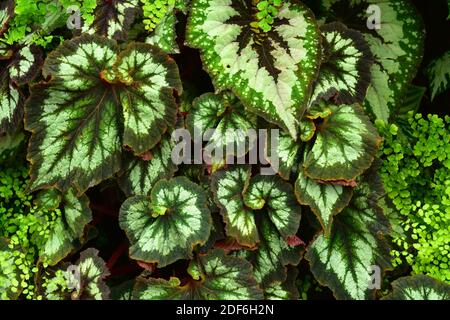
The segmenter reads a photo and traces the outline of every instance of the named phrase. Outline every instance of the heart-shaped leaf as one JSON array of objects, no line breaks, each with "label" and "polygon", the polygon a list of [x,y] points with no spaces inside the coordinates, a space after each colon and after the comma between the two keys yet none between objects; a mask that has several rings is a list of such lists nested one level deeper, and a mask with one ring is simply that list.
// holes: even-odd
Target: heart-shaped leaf
[{"label": "heart-shaped leaf", "polygon": [[353,198],[348,207],[335,217],[331,232],[328,237],[321,232],[307,248],[306,259],[310,262],[311,270],[317,280],[331,289],[337,299],[373,299],[377,288],[371,281],[370,276],[374,270],[370,268],[379,268],[380,274],[386,269],[391,267],[390,260],[389,248],[384,237],[389,231],[389,223],[377,203],[381,192],[380,188],[381,183],[377,177],[373,177],[374,173],[371,172],[365,175],[354,192]]},{"label": "heart-shaped leaf", "polygon": [[245,112],[243,105],[233,94],[229,93],[218,95],[207,93],[194,100],[193,106],[188,115],[186,122],[187,127],[190,132],[192,137],[208,135],[208,130],[214,129],[214,133],[210,136],[207,145],[203,148],[210,153],[221,151],[222,155],[212,154],[214,164],[230,156],[243,157],[253,147],[256,141],[256,134],[249,134],[249,130],[255,130],[256,126],[256,116],[252,114]]},{"label": "heart-shaped leaf", "polygon": [[206,255],[199,255],[197,259],[193,260],[190,265],[188,271],[192,278],[185,284],[181,285],[180,279],[173,277],[169,280],[151,278],[147,279],[142,278],[138,278],[133,293],[134,299],[151,300],[168,300],[166,299],[183,300],[254,300],[263,299],[263,295],[254,278],[252,272],[252,267],[246,260],[235,257],[226,256],[223,250],[217,249]]},{"label": "heart-shaped leaf", "polygon": [[135,154],[142,154],[157,144],[168,127],[175,125],[176,105],[173,96],[173,90],[182,91],[181,85],[176,64],[159,49],[147,44],[132,43],[118,55],[119,49],[115,41],[93,35],[85,35],[65,42],[47,57],[43,71],[45,77],[50,77],[49,82],[38,84],[31,89],[31,96],[27,102],[26,128],[33,133],[28,152],[28,159],[32,162],[30,189],[35,190],[52,184],[62,191],[66,191],[72,184],[82,193],[88,188],[110,177],[120,169],[120,159],[123,145],[132,149]]},{"label": "heart-shaped leaf", "polygon": [[165,134],[159,144],[150,150],[145,158],[128,155],[124,165],[125,172],[120,175],[119,180],[119,184],[121,188],[127,196],[138,195],[148,195],[155,183],[161,179],[171,179],[178,167],[173,162],[171,157],[174,144],[170,136]]},{"label": "heart-shaped leaf", "polygon": [[55,265],[69,254],[74,248],[74,244],[80,243],[83,236],[85,227],[92,219],[92,214],[89,205],[89,200],[85,194],[78,198],[74,189],[70,189],[63,196],[56,189],[42,190],[37,199],[37,205],[41,208],[49,210],[53,210],[61,206],[61,213],[53,224],[47,239],[40,253],[40,260],[50,265]]},{"label": "heart-shaped leaf", "polygon": [[409,85],[416,73],[422,59],[425,35],[423,22],[417,10],[410,1],[400,0],[364,0],[360,1],[340,0],[321,0],[325,15],[330,23],[338,19],[343,23],[363,33],[376,62],[371,67],[372,80],[367,92],[365,107],[369,110],[378,118],[387,121],[394,110],[399,107]]},{"label": "heart-shaped leaf", "polygon": [[295,184],[295,193],[299,202],[303,205],[308,205],[316,216],[323,228],[325,235],[328,236],[331,231],[333,217],[344,209],[348,204],[352,196],[352,188],[339,185],[336,185],[319,183],[307,177],[304,173],[302,168],[300,168],[298,177]]},{"label": "heart-shaped leaf", "polygon": [[97,6],[94,12],[95,18],[92,25],[83,25],[83,32],[93,33],[117,40],[126,40],[130,28],[135,18],[139,5],[139,0],[101,0],[97,2]]},{"label": "heart-shaped leaf", "polygon": [[207,200],[203,189],[184,177],[177,177],[170,180],[161,180],[156,183],[151,192],[150,197],[138,196],[127,199],[123,204],[120,211],[119,222],[122,229],[126,232],[131,244],[129,252],[131,258],[150,263],[158,263],[158,267],[163,267],[181,259],[188,259],[192,257],[193,247],[198,244],[203,245],[208,239],[211,227],[211,216],[207,204]]},{"label": "heart-shaped leaf", "polygon": [[352,181],[370,167],[372,163],[381,140],[375,128],[360,106],[356,104],[354,105],[328,105],[332,114],[317,126],[317,134],[315,142],[304,163],[305,172],[308,177],[318,180],[329,181],[337,180]]},{"label": "heart-shaped leaf", "polygon": [[295,198],[294,191],[291,184],[282,180],[279,176],[267,176],[259,175],[252,178],[249,185],[244,194],[244,203],[249,207],[255,210],[259,210],[265,208],[269,217],[279,232],[285,239],[296,234],[299,227],[301,216],[301,208]]},{"label": "heart-shaped leaf", "polygon": [[450,285],[444,282],[437,280],[425,275],[413,275],[415,276],[404,277],[397,280],[392,283],[393,291],[392,293],[382,299],[391,300],[450,300]]},{"label": "heart-shaped leaf", "polygon": [[265,288],[275,283],[281,283],[287,280],[287,265],[297,266],[301,259],[303,254],[303,248],[298,246],[291,246],[286,239],[281,236],[273,222],[266,216],[258,216],[257,220],[258,230],[260,237],[260,242],[257,250],[243,250],[236,255],[244,257],[252,263],[256,280]]},{"label": "heart-shaped leaf", "polygon": [[19,47],[5,47],[5,56],[0,57],[0,134],[10,131],[16,130],[23,118],[23,105],[24,99],[18,87],[27,83],[33,79],[41,66],[42,59],[40,50],[34,46],[21,46]]},{"label": "heart-shaped leaf", "polygon": [[225,2],[221,0],[193,0],[187,30],[186,40],[190,46],[200,49],[205,67],[213,78],[216,89],[231,89],[242,101],[244,105],[271,122],[278,124],[289,132],[296,140],[298,123],[306,107],[314,78],[318,69],[320,52],[320,32],[312,14],[304,5],[285,0],[276,14],[270,31],[262,32],[256,25],[259,21],[253,14],[255,3],[251,0],[231,0]]},{"label": "heart-shaped leaf", "polygon": [[363,103],[371,78],[370,70],[373,60],[369,47],[362,34],[357,31],[349,29],[344,25],[340,23],[332,23],[321,27],[323,38],[323,55],[319,75],[315,82],[312,96],[309,105],[317,103],[321,99],[327,100],[333,97],[334,102],[338,104],[344,104]]},{"label": "heart-shaped leaf", "polygon": [[242,245],[252,247],[256,245],[259,241],[258,233],[255,222],[253,210],[245,206],[243,198],[243,191],[245,191],[249,183],[251,175],[251,166],[241,166],[237,165],[225,170],[217,171],[212,175],[211,184],[211,188],[213,191],[215,201],[219,207],[224,220],[226,233],[229,237],[233,237]]}]

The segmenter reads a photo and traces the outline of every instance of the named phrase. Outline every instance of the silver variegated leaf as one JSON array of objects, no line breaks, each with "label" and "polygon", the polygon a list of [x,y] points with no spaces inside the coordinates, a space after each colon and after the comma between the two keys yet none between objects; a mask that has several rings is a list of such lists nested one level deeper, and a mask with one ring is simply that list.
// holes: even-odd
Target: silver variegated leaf
[{"label": "silver variegated leaf", "polygon": [[85,32],[98,34],[110,38],[118,40],[126,40],[127,38],[128,32],[134,20],[139,7],[139,0],[98,0],[96,8],[94,12],[95,18],[92,25],[83,25],[83,31]]},{"label": "silver variegated leaf", "polygon": [[353,299],[360,300],[371,299],[375,297],[376,289],[372,282],[371,275],[375,272],[382,277],[383,271],[391,267],[389,248],[385,237],[390,230],[389,222],[382,212],[377,203],[381,193],[381,182],[371,171],[360,182],[349,205],[340,214],[336,216],[329,236],[320,233],[308,247],[305,256],[310,263],[311,270],[318,282],[329,287],[337,299]]},{"label": "silver variegated leaf", "polygon": [[215,201],[219,207],[224,220],[226,233],[229,237],[233,237],[242,245],[250,247],[254,247],[259,242],[259,238],[253,211],[245,206],[243,198],[243,191],[245,191],[249,183],[251,175],[251,166],[240,166],[236,165],[225,170],[217,171],[212,175],[211,188],[214,194]]},{"label": "silver variegated leaf", "polygon": [[422,60],[425,35],[424,24],[417,10],[409,0],[320,0],[328,22],[333,22],[337,19],[343,23],[363,33],[376,62],[371,67],[372,80],[367,92],[365,107],[377,118],[387,121],[392,113],[400,104],[402,99]]},{"label": "silver variegated leaf", "polygon": [[141,277],[137,279],[133,292],[133,298],[141,300],[252,300],[263,299],[263,294],[252,274],[252,265],[243,259],[226,255],[223,250],[216,249],[205,255],[199,255],[195,260],[191,261],[188,272],[192,279],[185,285],[181,285],[180,279],[173,277],[168,280],[151,278],[147,279]]},{"label": "silver variegated leaf", "polygon": [[124,167],[125,171],[119,175],[119,185],[127,196],[138,195],[145,195],[149,194],[152,188],[157,181],[161,179],[170,179],[174,174],[177,169],[177,165],[174,164],[171,157],[174,143],[169,135],[165,134],[160,142],[146,154],[140,157],[129,155],[126,156]]},{"label": "silver variegated leaf", "polygon": [[62,191],[68,190],[73,185],[80,193],[104,180],[109,178],[120,169],[122,146],[132,149],[136,155],[143,154],[157,144],[168,127],[174,125],[176,116],[176,106],[173,95],[173,90],[182,91],[177,65],[159,49],[147,44],[132,43],[120,52],[115,41],[98,36],[84,35],[65,42],[48,56],[43,69],[44,76],[51,79],[47,82],[38,84],[32,87],[31,96],[27,102],[26,129],[32,132],[27,158],[32,162],[30,188],[34,190],[50,185],[55,186]]},{"label": "silver variegated leaf", "polygon": [[248,187],[244,193],[244,203],[250,208],[257,210],[266,209],[270,219],[274,224],[278,231],[285,239],[296,234],[300,225],[301,213],[301,208],[295,198],[293,187],[288,182],[284,181],[277,175],[269,176],[258,175],[252,178]]},{"label": "silver variegated leaf", "polygon": [[339,181],[350,182],[360,175],[371,166],[381,140],[375,128],[360,106],[356,104],[354,105],[327,105],[326,107],[331,109],[332,114],[321,123],[317,125],[317,134],[311,151],[309,152],[303,165],[307,176],[313,179],[327,181]]},{"label": "silver variegated leaf", "polygon": [[429,65],[427,69],[427,73],[430,83],[431,94],[432,100],[438,95],[450,89],[450,51],[447,51],[443,56],[435,60]]},{"label": "silver variegated leaf", "polygon": [[413,275],[415,276],[404,277],[392,282],[393,292],[382,299],[391,300],[450,300],[450,285],[444,282],[435,279],[425,275]]},{"label": "silver variegated leaf", "polygon": [[149,263],[157,263],[159,267],[163,267],[181,259],[191,259],[194,246],[205,244],[209,236],[212,222],[210,212],[207,206],[207,200],[203,189],[184,177],[177,177],[170,180],[161,180],[156,183],[151,192],[150,197],[142,196],[137,196],[127,199],[121,207],[119,219],[120,227],[126,232],[131,244],[129,252],[131,258]]},{"label": "silver variegated leaf", "polygon": [[16,46],[5,48],[5,56],[0,57],[0,134],[10,131],[14,131],[21,126],[21,122],[23,118],[23,106],[24,98],[18,87],[22,85],[26,84],[34,78],[38,72],[41,65],[42,59],[40,50],[34,46]]},{"label": "silver variegated leaf", "polygon": [[351,188],[345,186],[319,183],[307,177],[304,173],[302,168],[300,167],[298,177],[295,184],[295,193],[299,202],[303,205],[308,205],[316,216],[322,226],[326,237],[330,234],[332,225],[333,217],[339,213],[348,205],[353,193]]},{"label": "silver variegated leaf", "polygon": [[276,16],[269,32],[264,32],[251,26],[257,21],[253,13],[256,3],[251,0],[193,0],[188,22],[186,38],[188,45],[200,49],[205,68],[212,76],[216,89],[231,89],[242,101],[244,105],[269,121],[277,124],[287,130],[295,140],[298,132],[298,122],[304,113],[318,67],[320,58],[320,32],[313,16],[309,9],[299,3],[291,1],[284,1]]},{"label": "silver variegated leaf", "polygon": [[[298,165],[298,157],[301,146],[299,142],[294,140],[290,135],[284,133],[280,133],[278,138],[277,147],[275,148],[271,145],[272,140],[270,136],[270,130],[267,136],[265,146],[266,146],[266,150],[265,154],[267,158],[266,160],[270,163],[272,162],[271,160],[272,156],[276,156],[278,160],[278,173],[284,180],[289,180],[290,176],[292,172]],[[301,138],[305,137],[304,136],[302,131]],[[270,154],[274,151],[274,155]],[[303,123],[304,121],[300,122]]]},{"label": "silver variegated leaf", "polygon": [[[207,155],[211,155],[212,164],[222,162],[232,156],[239,158],[244,156],[254,147],[257,138],[256,133],[256,116],[245,111],[241,102],[231,93],[227,92],[220,95],[216,95],[211,93],[207,93],[194,100],[192,109],[189,112],[186,121],[187,128],[190,132],[192,137],[205,137],[209,140],[204,148]],[[210,137],[207,130],[215,130]]]},{"label": "silver variegated leaf", "polygon": [[14,0],[7,0],[2,2],[0,5],[0,38],[8,29],[8,25],[14,14],[14,4],[15,6]]},{"label": "silver variegated leaf", "polygon": [[153,45],[157,46],[169,54],[174,54],[180,52],[176,39],[177,36],[175,26],[176,28],[177,19],[176,14],[171,10],[167,12],[166,16],[162,18],[160,22],[146,39],[145,42]]},{"label": "silver variegated leaf", "polygon": [[92,219],[92,214],[89,205],[89,200],[85,194],[78,198],[75,190],[69,189],[63,196],[56,189],[42,190],[37,199],[37,203],[38,207],[48,210],[53,210],[61,206],[61,213],[53,223],[49,233],[47,241],[43,245],[40,251],[40,256],[39,260],[49,265],[55,265],[73,251],[74,247],[82,243],[85,227]]},{"label": "silver variegated leaf", "polygon": [[265,299],[270,300],[299,300],[299,294],[298,289],[296,286],[296,282],[298,271],[296,267],[289,266],[288,268],[286,281],[282,282],[275,282],[270,285],[264,289],[264,293]]},{"label": "silver variegated leaf", "polygon": [[344,25],[340,23],[332,23],[321,27],[323,39],[323,45],[322,62],[318,77],[315,81],[314,86],[313,93],[310,100],[310,105],[317,103],[321,99],[327,100],[333,98],[334,102],[338,104],[344,104],[363,103],[371,78],[370,70],[373,60],[369,47],[362,34],[357,31],[349,29]]},{"label": "silver variegated leaf", "polygon": [[287,268],[289,265],[294,266],[298,265],[303,255],[303,247],[292,245],[283,237],[279,233],[277,228],[267,215],[259,215],[257,218],[258,231],[260,235],[260,242],[257,250],[243,250],[235,254],[238,256],[244,257],[253,264],[255,278],[261,285],[264,289],[272,285],[285,282],[287,278]]}]

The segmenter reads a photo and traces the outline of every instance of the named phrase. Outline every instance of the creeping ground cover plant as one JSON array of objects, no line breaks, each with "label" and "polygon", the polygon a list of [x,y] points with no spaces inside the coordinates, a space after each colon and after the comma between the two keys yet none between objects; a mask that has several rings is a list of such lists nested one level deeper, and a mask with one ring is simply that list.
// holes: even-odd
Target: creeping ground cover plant
[{"label": "creeping ground cover plant", "polygon": [[60,300],[105,299],[135,300],[190,299],[211,300],[288,300],[327,299],[450,300],[450,45],[438,33],[448,26],[448,1],[378,0],[0,0],[0,299]]}]

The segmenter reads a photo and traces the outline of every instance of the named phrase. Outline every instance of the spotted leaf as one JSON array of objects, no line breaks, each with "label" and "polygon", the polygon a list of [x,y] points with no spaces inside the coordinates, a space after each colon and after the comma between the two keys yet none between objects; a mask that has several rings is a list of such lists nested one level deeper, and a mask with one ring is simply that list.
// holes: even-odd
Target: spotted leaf
[{"label": "spotted leaf", "polygon": [[263,299],[263,295],[253,276],[251,264],[243,259],[230,256],[226,256],[223,250],[217,249],[205,255],[199,255],[197,259],[191,261],[188,271],[191,277],[187,284],[181,285],[180,279],[173,277],[169,280],[151,278],[147,279],[142,278],[138,278],[133,293],[134,299],[147,300],[166,300],[170,299],[177,300],[254,300]]},{"label": "spotted leaf", "polygon": [[180,51],[176,39],[177,36],[175,27],[177,22],[177,18],[175,13],[170,10],[161,20],[149,36],[147,37],[145,42],[159,47],[167,53],[172,54],[179,53]]},{"label": "spotted leaf", "polygon": [[371,68],[372,81],[367,91],[365,106],[375,117],[387,121],[394,110],[399,107],[411,81],[414,77],[422,60],[425,35],[423,22],[417,10],[409,0],[364,0],[360,1],[340,0],[321,0],[327,20],[331,23],[337,19],[343,23],[363,33],[374,57],[375,62]]},{"label": "spotted leaf", "polygon": [[85,226],[92,220],[92,214],[89,205],[89,200],[85,194],[78,198],[74,189],[70,189],[63,196],[55,189],[41,191],[39,195],[37,205],[41,208],[52,210],[61,206],[57,219],[53,224],[47,239],[40,253],[40,261],[47,263],[49,265],[55,265],[69,254],[78,245],[82,243]]},{"label": "spotted leaf", "polygon": [[244,257],[252,263],[256,280],[260,283],[263,288],[267,288],[273,285],[285,282],[287,278],[287,269],[288,265],[297,266],[301,259],[303,254],[302,246],[290,246],[286,239],[280,236],[277,228],[271,220],[266,215],[261,215],[257,217],[258,231],[260,235],[260,242],[257,250],[247,250],[236,253],[239,256]]},{"label": "spotted leaf", "polygon": [[126,40],[127,38],[128,32],[135,18],[139,5],[139,0],[98,0],[96,8],[94,12],[95,17],[92,25],[87,25],[83,26],[83,32],[94,33],[110,38],[118,40]]},{"label": "spotted leaf", "polygon": [[212,223],[210,212],[207,206],[207,200],[202,188],[184,177],[177,177],[170,180],[161,180],[156,183],[151,192],[150,197],[136,196],[125,201],[121,208],[119,220],[120,226],[126,232],[131,244],[129,252],[131,258],[150,263],[158,263],[158,267],[163,267],[181,259],[188,259],[192,257],[193,247],[198,244],[203,245],[208,239]]},{"label": "spotted leaf", "polygon": [[295,193],[299,202],[303,205],[308,205],[316,216],[321,224],[326,236],[330,234],[333,218],[337,214],[341,212],[348,204],[352,196],[352,188],[339,185],[327,184],[319,183],[309,178],[304,174],[303,169],[300,169],[295,185]]},{"label": "spotted leaf", "polygon": [[404,277],[392,282],[393,292],[382,299],[389,300],[450,300],[450,285],[425,275],[413,275],[415,276]]},{"label": "spotted leaf", "polygon": [[269,32],[261,32],[255,25],[257,21],[254,14],[257,10],[252,0],[193,0],[188,22],[186,40],[190,46],[200,49],[205,67],[213,78],[216,89],[231,88],[247,107],[268,120],[279,125],[285,129],[296,139],[299,120],[303,114],[319,64],[320,48],[320,33],[312,13],[304,6],[296,2],[284,1],[276,16]]},{"label": "spotted leaf", "polygon": [[182,91],[176,64],[159,49],[147,44],[132,43],[119,53],[119,49],[115,41],[93,35],[84,35],[65,42],[47,57],[43,71],[45,77],[50,77],[50,81],[37,84],[31,88],[31,95],[26,106],[26,128],[33,133],[28,152],[28,159],[32,162],[30,187],[32,191],[52,184],[62,191],[68,190],[71,185],[77,188],[80,193],[110,177],[119,170],[123,145],[132,150],[139,155],[149,150],[158,143],[163,133],[175,123],[176,105],[172,94],[173,90]]},{"label": "spotted leaf", "polygon": [[269,217],[281,235],[285,238],[293,236],[297,233],[299,227],[301,216],[301,208],[295,198],[293,188],[289,183],[284,181],[278,176],[265,176],[259,175],[252,178],[249,185],[244,194],[244,203],[249,207],[255,210],[266,209]]},{"label": "spotted leaf", "polygon": [[254,247],[259,240],[257,228],[255,222],[253,210],[245,206],[243,198],[243,192],[247,187],[249,183],[251,174],[251,170],[250,166],[240,166],[236,165],[226,170],[217,171],[212,175],[211,188],[213,191],[215,201],[219,207],[224,220],[226,233],[229,237],[233,237],[242,245],[250,247]]},{"label": "spotted leaf", "polygon": [[0,58],[0,134],[17,129],[19,127],[23,117],[23,106],[24,98],[18,86],[26,84],[34,78],[41,66],[42,59],[40,50],[34,46],[21,46],[19,47],[7,47],[6,56]]},{"label": "spotted leaf", "polygon": [[[201,136],[209,138],[207,145],[203,148],[212,156],[212,162],[216,163],[231,156],[242,157],[253,147],[256,141],[256,116],[250,113],[245,112],[244,107],[236,97],[230,93],[225,93],[221,95],[216,95],[211,93],[207,93],[193,101],[193,106],[189,113],[186,121],[187,127],[190,132],[192,137]],[[209,137],[208,130],[214,129],[214,133]]]},{"label": "spotted leaf", "polygon": [[161,179],[170,179],[178,168],[173,162],[171,157],[174,144],[170,136],[166,134],[159,143],[159,144],[150,150],[147,155],[139,157],[128,155],[124,163],[125,171],[119,176],[119,184],[121,188],[127,196],[136,195],[145,195],[149,194],[152,188],[157,181]]},{"label": "spotted leaf", "polygon": [[322,62],[318,77],[315,82],[312,96],[310,100],[310,105],[316,103],[321,99],[327,100],[333,98],[334,102],[338,104],[344,104],[363,103],[371,78],[370,69],[373,62],[370,49],[362,34],[357,31],[349,29],[344,25],[340,23],[332,23],[324,26],[321,29],[323,37],[323,51]]},{"label": "spotted leaf", "polygon": [[354,299],[361,300],[374,298],[376,290],[371,282],[372,266],[379,267],[381,275],[384,270],[391,267],[390,260],[389,248],[384,237],[389,231],[389,222],[376,202],[380,196],[380,182],[372,173],[365,176],[354,191],[353,197],[349,205],[338,215],[334,219],[330,235],[327,237],[321,232],[308,247],[305,257],[310,263],[312,273],[320,284],[328,286],[333,292],[335,297],[339,299]]},{"label": "spotted leaf", "polygon": [[315,142],[304,163],[305,172],[307,176],[314,179],[327,181],[338,180],[350,181],[353,180],[371,166],[376,152],[380,143],[380,139],[375,128],[360,106],[356,105],[343,105],[341,106],[329,105],[333,114],[317,126],[317,134]]}]

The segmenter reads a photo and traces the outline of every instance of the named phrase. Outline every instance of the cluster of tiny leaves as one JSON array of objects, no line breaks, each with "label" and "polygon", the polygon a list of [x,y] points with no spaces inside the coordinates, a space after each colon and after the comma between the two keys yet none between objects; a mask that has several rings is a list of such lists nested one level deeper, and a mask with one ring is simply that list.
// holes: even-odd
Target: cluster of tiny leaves
[{"label": "cluster of tiny leaves", "polygon": [[144,17],[143,22],[146,30],[151,31],[156,27],[161,20],[171,9],[175,4],[175,0],[141,0],[143,12]]},{"label": "cluster of tiny leaves", "polygon": [[[33,195],[26,195],[26,187],[28,179],[28,174],[26,166],[21,166],[17,168],[7,168],[0,170],[0,236],[9,239],[9,250],[5,251],[0,251],[0,265],[2,265],[0,276],[0,287],[4,287],[2,281],[8,280],[8,276],[15,274],[19,274],[19,280],[12,280],[12,292],[22,293],[25,298],[33,298],[35,289],[34,282],[34,278],[38,270],[36,264],[41,249],[47,240],[53,224],[61,213],[58,209],[50,212],[40,209],[33,204]],[[12,257],[13,263],[10,263]]]},{"label": "cluster of tiny leaves", "polygon": [[79,8],[81,18],[88,23],[94,19],[93,12],[96,6],[96,0],[15,0],[14,15],[12,19],[9,23],[8,31],[4,35],[2,40],[8,44],[21,43],[26,42],[29,44],[36,44],[45,47],[56,38],[62,38],[50,33],[56,28],[65,26],[70,13],[68,7]]},{"label": "cluster of tiny leaves", "polygon": [[274,17],[279,13],[279,9],[284,1],[282,0],[256,0],[257,3],[256,7],[258,11],[255,15],[257,19],[252,26],[256,28],[260,28],[264,32],[268,32],[272,29],[272,25],[274,22]]},{"label": "cluster of tiny leaves", "polygon": [[413,272],[419,274],[426,274],[444,281],[450,282],[450,245],[448,240],[450,236],[450,144],[450,117],[441,118],[435,115],[429,115],[425,119],[419,113],[414,116],[410,114],[408,119],[410,131],[406,132],[400,131],[395,124],[388,125],[379,122],[378,127],[385,137],[383,147],[379,154],[384,160],[381,170],[381,175],[388,195],[398,214],[393,241],[398,247],[392,251],[394,265],[399,265],[405,262],[412,266]]}]

